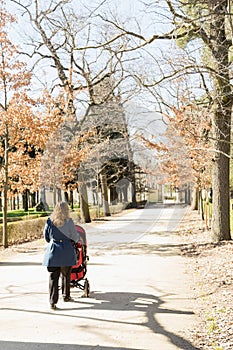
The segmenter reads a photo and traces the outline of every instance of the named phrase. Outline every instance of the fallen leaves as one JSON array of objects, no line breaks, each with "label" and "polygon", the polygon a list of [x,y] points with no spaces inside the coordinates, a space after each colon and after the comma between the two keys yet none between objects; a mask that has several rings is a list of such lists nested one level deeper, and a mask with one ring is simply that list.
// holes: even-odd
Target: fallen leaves
[{"label": "fallen leaves", "polygon": [[199,317],[200,322],[194,329],[190,330],[190,337],[196,347],[201,350],[211,349],[216,350],[233,350],[233,259],[233,241],[226,241],[218,243],[211,242],[210,231],[205,231],[200,229],[200,220],[199,215],[195,212],[190,210],[186,216],[183,223],[183,231],[181,228],[181,233],[183,241],[181,248],[181,254],[191,259],[191,263],[189,264],[188,271],[193,277],[193,292],[197,301],[196,306],[196,312]]}]

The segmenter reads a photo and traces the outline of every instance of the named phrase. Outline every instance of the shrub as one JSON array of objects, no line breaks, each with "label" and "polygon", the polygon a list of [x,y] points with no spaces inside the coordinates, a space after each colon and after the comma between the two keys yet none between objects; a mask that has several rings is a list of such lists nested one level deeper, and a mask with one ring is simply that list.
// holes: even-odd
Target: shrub
[{"label": "shrub", "polygon": [[[17,222],[8,222],[7,226],[8,228],[8,244],[10,245],[17,244],[34,240],[39,239],[43,237],[43,230],[48,216],[31,219],[19,217],[13,217],[9,219],[13,220],[17,220]],[[119,204],[110,206],[111,214],[115,214],[122,211],[127,207],[127,203],[117,203]],[[80,220],[80,210],[75,211],[71,212],[71,216],[75,223],[78,223]],[[90,209],[91,218],[94,219],[98,218],[98,211],[97,207]],[[0,226],[0,245],[2,245],[3,237],[2,223]],[[100,216],[103,216],[103,211],[101,207]],[[42,213],[42,215],[48,215],[46,213]]]},{"label": "shrub", "polygon": [[[36,239],[42,238],[43,236],[43,231],[47,218],[37,218],[39,219],[26,220],[8,223],[7,228],[8,226],[8,241],[9,245],[17,243],[20,243],[30,241]],[[2,225],[0,225],[0,237],[2,243],[2,238],[3,234]]]}]

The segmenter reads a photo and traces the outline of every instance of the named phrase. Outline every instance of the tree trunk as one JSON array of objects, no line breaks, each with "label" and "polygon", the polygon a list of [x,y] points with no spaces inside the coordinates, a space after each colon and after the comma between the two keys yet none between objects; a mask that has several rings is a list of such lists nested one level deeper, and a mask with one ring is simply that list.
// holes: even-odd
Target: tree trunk
[{"label": "tree trunk", "polygon": [[192,192],[191,205],[191,209],[194,210],[198,210],[198,188],[196,187],[194,187]]},{"label": "tree trunk", "polygon": [[103,200],[103,206],[104,216],[111,216],[110,211],[108,199],[108,195],[107,180],[105,171],[102,171],[100,174],[101,185]]},{"label": "tree trunk", "polygon": [[213,162],[213,170],[212,185],[213,189],[212,226],[212,234],[215,241],[227,240],[231,240],[230,227],[230,198],[229,175],[229,159],[227,155],[230,155],[230,122],[231,114],[229,110],[227,113],[228,107],[225,111],[224,116],[222,110],[223,106],[221,106],[220,116],[216,116],[215,118],[214,147],[218,152],[215,156]]},{"label": "tree trunk", "polygon": [[8,186],[6,182],[4,182],[4,187],[3,191],[4,195],[3,202],[3,244],[4,248],[8,248],[8,240],[7,223],[7,191],[7,186]]},{"label": "tree trunk", "polygon": [[206,220],[205,219],[204,214],[204,205],[202,195],[202,191],[199,191],[199,208],[201,216],[202,221]]},{"label": "tree trunk", "polygon": [[53,187],[53,205],[54,209],[57,203],[57,189],[55,185]]},{"label": "tree trunk", "polygon": [[88,202],[87,189],[85,184],[81,183],[79,185],[80,206],[80,212],[82,221],[86,223],[91,222],[90,214],[89,209]]},{"label": "tree trunk", "polygon": [[88,197],[86,184],[84,180],[84,177],[82,171],[79,172],[79,177],[78,181],[79,187],[80,207],[80,212],[82,221],[86,223],[91,222],[90,211],[89,213]]},{"label": "tree trunk", "polygon": [[131,171],[132,173],[131,177],[132,185],[132,207],[135,208],[137,207],[136,194],[136,188],[135,173],[133,169],[133,167],[131,167]]},{"label": "tree trunk", "polygon": [[46,202],[46,191],[44,186],[40,191],[40,201],[43,205],[43,210],[48,211],[49,211],[49,207],[47,203]]},{"label": "tree trunk", "polygon": [[187,188],[185,190],[185,204],[191,205],[191,201],[190,188],[188,185]]},{"label": "tree trunk", "polygon": [[57,189],[57,194],[58,202],[61,202],[62,200],[62,193],[60,188]]},{"label": "tree trunk", "polygon": [[71,207],[72,211],[74,207],[74,205],[73,190],[70,190],[70,196],[69,203]]},{"label": "tree trunk", "polygon": [[20,204],[19,195],[17,193],[17,207],[18,211],[20,208]]},{"label": "tree trunk", "polygon": [[123,202],[126,202],[124,203],[128,202],[128,185],[124,184],[123,189],[122,187]]},{"label": "tree trunk", "polygon": [[12,199],[12,209],[15,210],[16,210],[16,195],[14,195]]},{"label": "tree trunk", "polygon": [[64,197],[66,202],[69,203],[69,196],[67,191],[64,192]]},{"label": "tree trunk", "polygon": [[33,192],[31,195],[31,207],[35,207],[36,203],[36,192]]},{"label": "tree trunk", "polygon": [[28,191],[27,189],[23,192],[22,196],[23,204],[23,208],[26,212],[27,211],[29,210],[28,203]]},{"label": "tree trunk", "polygon": [[4,175],[3,194],[3,246],[4,248],[8,248],[8,241],[7,222],[7,212],[8,200],[7,196],[8,192],[8,129],[6,125],[5,149],[4,156]]},{"label": "tree trunk", "polygon": [[214,94],[213,119],[212,123],[213,127],[213,144],[215,152],[213,159],[212,176],[213,199],[212,216],[212,231],[213,239],[218,241],[231,239],[230,230],[230,191],[229,184],[230,142],[231,124],[232,102],[232,94],[229,73],[228,53],[231,45],[231,41],[227,40],[226,27],[225,25],[228,1],[222,1],[213,0],[209,4],[212,13],[211,34],[213,39],[212,46],[212,52],[214,59],[214,68],[215,72],[214,81]]}]

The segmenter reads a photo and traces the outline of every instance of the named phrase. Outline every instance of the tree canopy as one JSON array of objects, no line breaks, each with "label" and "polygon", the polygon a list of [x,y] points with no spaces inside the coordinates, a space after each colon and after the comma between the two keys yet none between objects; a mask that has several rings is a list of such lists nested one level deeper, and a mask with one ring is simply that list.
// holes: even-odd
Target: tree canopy
[{"label": "tree canopy", "polygon": [[[192,164],[194,178],[213,188],[213,214],[212,229],[214,240],[230,239],[229,172],[232,99],[231,76],[232,22],[231,5],[227,0],[195,1],[147,1],[143,3],[144,9],[143,15],[129,18],[119,13],[109,10],[109,1],[97,2],[91,6],[83,6],[85,2],[80,2],[79,7],[74,1],[50,1],[44,4],[36,0],[26,4],[19,0],[10,0],[13,4],[18,6],[25,18],[29,19],[32,26],[34,38],[25,53],[33,59],[33,66],[45,64],[55,71],[55,77],[52,86],[53,91],[63,89],[66,103],[65,112],[75,118],[80,106],[86,105],[83,120],[87,117],[92,106],[107,102],[112,95],[124,95],[128,98],[137,95],[143,96],[143,102],[147,103],[163,116],[168,118],[170,126],[177,129],[177,134],[184,140],[186,156]],[[111,89],[98,96],[96,87],[101,86],[110,76],[114,83]],[[169,157],[166,168],[174,170],[174,175],[179,172],[178,159]],[[203,150],[208,164],[203,171],[201,152]],[[181,100],[186,91],[190,91],[189,102]],[[209,178],[210,171],[212,176],[211,185]],[[199,126],[194,132],[195,125]]]}]

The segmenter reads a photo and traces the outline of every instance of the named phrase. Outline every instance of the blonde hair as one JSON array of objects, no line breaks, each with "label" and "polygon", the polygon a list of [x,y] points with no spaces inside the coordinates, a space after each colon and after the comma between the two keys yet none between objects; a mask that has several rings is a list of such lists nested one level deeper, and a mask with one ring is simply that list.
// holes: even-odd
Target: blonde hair
[{"label": "blonde hair", "polygon": [[69,207],[67,203],[68,202],[61,202],[57,203],[52,214],[51,215],[51,219],[52,223],[56,226],[63,226],[64,223],[70,219],[70,214]]}]

